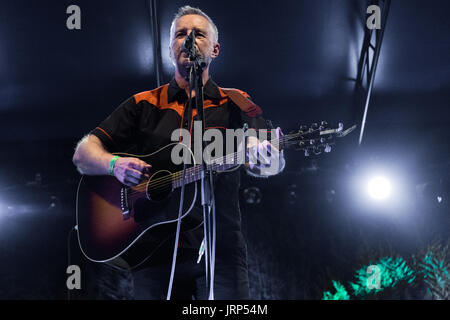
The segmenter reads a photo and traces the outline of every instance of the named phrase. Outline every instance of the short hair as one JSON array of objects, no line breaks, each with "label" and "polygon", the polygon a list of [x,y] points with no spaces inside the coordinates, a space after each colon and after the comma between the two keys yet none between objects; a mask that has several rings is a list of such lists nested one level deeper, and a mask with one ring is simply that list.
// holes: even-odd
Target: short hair
[{"label": "short hair", "polygon": [[186,15],[198,15],[203,17],[206,18],[212,27],[214,35],[214,39],[216,43],[217,42],[219,33],[217,27],[209,16],[201,10],[202,9],[192,7],[188,5],[185,6],[181,7],[180,7],[175,15],[173,20],[172,21],[170,29],[170,42],[172,42],[172,36],[174,27],[177,20]]}]

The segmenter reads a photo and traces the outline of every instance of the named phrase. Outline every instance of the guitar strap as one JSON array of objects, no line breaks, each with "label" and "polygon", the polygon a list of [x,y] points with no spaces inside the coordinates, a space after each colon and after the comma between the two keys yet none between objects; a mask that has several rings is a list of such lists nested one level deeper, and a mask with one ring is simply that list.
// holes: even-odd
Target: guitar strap
[{"label": "guitar strap", "polygon": [[243,92],[237,89],[227,88],[221,88],[221,89],[232,101],[234,103],[244,112],[249,116],[251,117],[255,117],[259,116],[263,113],[262,112],[261,108],[246,97]]}]

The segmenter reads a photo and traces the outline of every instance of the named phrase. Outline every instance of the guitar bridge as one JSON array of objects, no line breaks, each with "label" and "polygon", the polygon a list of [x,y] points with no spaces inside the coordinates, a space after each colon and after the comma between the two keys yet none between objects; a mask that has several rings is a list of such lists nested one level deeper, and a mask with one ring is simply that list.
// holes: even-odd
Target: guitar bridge
[{"label": "guitar bridge", "polygon": [[122,187],[121,190],[121,208],[122,212],[123,220],[126,220],[130,218],[130,210],[128,200],[128,188],[126,187]]}]

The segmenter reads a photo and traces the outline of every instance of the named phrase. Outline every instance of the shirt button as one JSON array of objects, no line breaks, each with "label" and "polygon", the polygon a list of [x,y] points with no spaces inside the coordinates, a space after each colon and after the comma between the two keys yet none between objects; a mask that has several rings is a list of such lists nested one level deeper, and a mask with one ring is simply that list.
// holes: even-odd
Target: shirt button
[{"label": "shirt button", "polygon": [[184,123],[184,127],[187,127],[188,125],[188,121],[185,121]]}]

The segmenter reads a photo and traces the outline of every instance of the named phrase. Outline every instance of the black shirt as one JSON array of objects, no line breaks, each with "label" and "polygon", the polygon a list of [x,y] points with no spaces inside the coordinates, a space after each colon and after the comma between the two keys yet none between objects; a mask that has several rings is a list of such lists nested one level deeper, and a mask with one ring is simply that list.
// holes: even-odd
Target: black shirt
[{"label": "black shirt", "polygon": [[[187,120],[187,110],[188,98],[184,89],[179,88],[174,78],[171,82],[153,90],[139,93],[134,95],[125,101],[91,133],[100,139],[109,152],[124,152],[136,154],[149,154],[172,142],[171,137],[173,131],[185,128],[193,133],[192,122]],[[239,171],[220,174],[215,183],[217,247],[245,246],[241,231],[241,219],[239,207],[239,188],[240,178]],[[266,127],[264,119],[258,114],[241,110],[213,80],[209,79],[204,87],[204,102],[205,130],[212,128],[218,128],[222,130],[242,128],[245,122],[251,128],[259,129]],[[198,248],[203,236],[203,229],[199,228],[196,232],[188,233],[181,236],[180,246],[187,248]],[[192,113],[193,120],[198,116],[195,108]],[[243,96],[250,98],[246,92],[239,91]],[[198,205],[196,210],[201,210]]]}]

